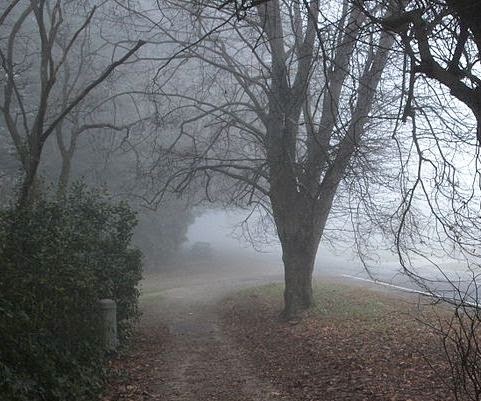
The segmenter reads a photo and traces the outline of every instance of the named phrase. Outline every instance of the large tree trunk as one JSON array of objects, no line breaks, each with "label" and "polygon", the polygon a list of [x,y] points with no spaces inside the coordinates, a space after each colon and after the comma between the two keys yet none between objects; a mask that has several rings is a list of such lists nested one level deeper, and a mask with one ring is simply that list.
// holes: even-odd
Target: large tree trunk
[{"label": "large tree trunk", "polygon": [[287,319],[293,318],[303,311],[313,306],[312,275],[319,241],[315,241],[313,238],[308,239],[301,236],[287,241],[282,244],[285,275],[284,308],[282,316]]},{"label": "large tree trunk", "polygon": [[[307,191],[298,187],[294,182],[285,179],[272,181],[271,192],[271,204],[278,234],[282,246],[285,277],[284,303],[283,318],[288,319],[295,317],[313,305],[312,276],[318,247],[324,231],[337,187],[337,184],[326,187],[321,197],[315,198]],[[287,173],[282,176],[287,177]]]},{"label": "large tree trunk", "polygon": [[311,307],[313,303],[312,277],[317,251],[327,219],[331,204],[331,196],[322,200],[313,199],[307,194],[289,186],[288,181],[278,182],[271,191],[271,201],[273,208],[273,214],[282,248],[285,277],[284,306],[282,317],[288,319],[298,316],[301,312]]}]

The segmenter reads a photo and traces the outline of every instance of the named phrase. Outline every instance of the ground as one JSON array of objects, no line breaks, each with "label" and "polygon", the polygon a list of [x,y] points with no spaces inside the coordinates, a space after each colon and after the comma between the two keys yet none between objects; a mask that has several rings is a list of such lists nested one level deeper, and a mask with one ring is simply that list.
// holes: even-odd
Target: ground
[{"label": "ground", "polygon": [[[318,306],[300,321],[282,322],[277,318],[280,309],[281,285],[265,285],[282,280],[278,265],[253,258],[251,260],[197,263],[168,273],[146,277],[142,301],[143,317],[131,347],[111,362],[112,374],[104,401],[129,400],[201,401],[206,400],[238,401],[303,400],[374,400],[411,401],[450,400],[448,391],[423,356],[437,353],[435,339],[427,330],[412,319],[413,303],[404,296],[389,295],[362,287],[356,282],[347,287],[331,277],[322,279],[323,284],[316,286]],[[440,363],[434,367],[441,371],[445,368]]]}]

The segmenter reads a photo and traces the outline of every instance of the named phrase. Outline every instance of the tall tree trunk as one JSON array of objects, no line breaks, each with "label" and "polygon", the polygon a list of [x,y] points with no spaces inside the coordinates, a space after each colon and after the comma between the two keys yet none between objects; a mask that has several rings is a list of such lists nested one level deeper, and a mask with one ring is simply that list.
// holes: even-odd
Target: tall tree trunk
[{"label": "tall tree trunk", "polygon": [[311,307],[313,303],[312,277],[316,255],[332,202],[332,197],[326,197],[322,199],[314,199],[306,192],[290,185],[287,180],[274,182],[274,186],[271,191],[271,202],[273,209],[273,214],[282,248],[285,279],[284,302],[283,318],[288,319],[295,317],[305,310]]},{"label": "tall tree trunk", "polygon": [[[322,196],[316,198],[305,188],[299,187],[295,182],[284,179],[279,179],[271,182],[270,198],[277,230],[282,247],[285,277],[284,306],[282,317],[288,319],[295,317],[313,305],[312,278],[315,261],[319,244],[323,234],[337,188],[338,182],[324,188]],[[288,173],[284,170],[284,174],[276,174],[277,177],[287,177]]]},{"label": "tall tree trunk", "polygon": [[302,234],[297,238],[293,238],[283,241],[282,245],[285,276],[284,305],[282,316],[287,319],[294,317],[303,311],[310,308],[313,304],[312,275],[319,242],[312,238],[306,238]]}]

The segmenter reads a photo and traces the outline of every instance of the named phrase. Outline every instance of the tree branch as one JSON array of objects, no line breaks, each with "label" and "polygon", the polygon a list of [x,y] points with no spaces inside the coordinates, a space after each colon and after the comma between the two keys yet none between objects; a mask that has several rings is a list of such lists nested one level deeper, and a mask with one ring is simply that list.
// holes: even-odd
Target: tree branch
[{"label": "tree branch", "polygon": [[59,123],[82,101],[90,92],[107,78],[117,67],[121,65],[127,60],[147,42],[139,40],[135,46],[122,57],[118,60],[107,67],[105,71],[94,81],[87,86],[61,113],[49,126],[41,135],[41,140],[45,141]]}]

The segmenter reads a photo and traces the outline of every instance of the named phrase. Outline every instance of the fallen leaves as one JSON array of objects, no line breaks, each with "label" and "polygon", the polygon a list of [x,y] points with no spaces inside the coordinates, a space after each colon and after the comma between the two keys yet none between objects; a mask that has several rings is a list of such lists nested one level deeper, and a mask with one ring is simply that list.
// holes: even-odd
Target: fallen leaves
[{"label": "fallen leaves", "polygon": [[[249,296],[244,295],[222,302],[222,333],[217,335],[208,332],[199,324],[190,324],[193,333],[174,336],[160,322],[156,327],[148,326],[139,333],[130,350],[111,362],[111,378],[103,401],[172,401],[189,400],[248,401],[255,398],[244,398],[243,390],[267,383],[267,398],[277,400],[306,401],[453,401],[439,376],[434,373],[423,355],[432,355],[431,361],[441,373],[445,367],[441,359],[436,360],[436,338],[424,327],[416,323],[402,311],[387,306],[368,314],[362,314],[361,301],[352,294],[340,294],[345,298],[341,315],[324,311],[309,314],[302,320],[285,323],[279,321],[280,300],[259,295]],[[356,304],[356,313],[349,315],[349,302]],[[205,310],[199,306],[198,313],[205,314]],[[173,358],[182,362],[173,365]],[[217,321],[216,314],[208,317]],[[329,306],[336,302],[331,297]],[[383,306],[390,303],[383,299]]]},{"label": "fallen leaves", "polygon": [[261,376],[275,385],[294,400],[355,401],[389,400],[394,401],[444,401],[453,400],[439,376],[430,367],[422,355],[431,355],[441,369],[445,368],[440,360],[436,361],[436,342],[427,329],[415,322],[402,311],[390,308],[364,316],[358,311],[351,316],[345,312],[340,320],[334,316],[311,314],[295,325],[279,322],[277,315],[281,305],[277,299],[263,298],[256,293],[256,297],[233,298],[225,308],[224,313],[225,329],[252,358]]},{"label": "fallen leaves", "polygon": [[162,355],[169,343],[169,334],[167,328],[160,326],[155,330],[151,329],[137,333],[131,348],[125,353],[120,354],[110,362],[109,371],[109,378],[104,396],[102,397],[102,401],[158,401],[162,400],[162,395],[149,389],[154,388],[165,375],[165,366]]}]

